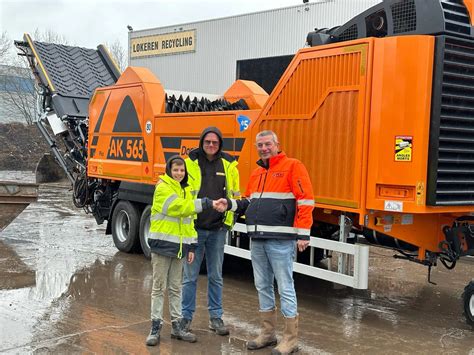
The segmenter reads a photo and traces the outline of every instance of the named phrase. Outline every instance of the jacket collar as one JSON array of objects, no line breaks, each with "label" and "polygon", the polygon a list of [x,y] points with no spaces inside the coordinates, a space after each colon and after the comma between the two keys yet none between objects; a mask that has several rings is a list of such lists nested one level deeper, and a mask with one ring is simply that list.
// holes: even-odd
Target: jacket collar
[{"label": "jacket collar", "polygon": [[266,169],[268,169],[273,166],[286,157],[286,155],[284,152],[280,151],[277,155],[274,156],[269,158],[268,163],[268,167],[262,159],[259,159],[256,164]]},{"label": "jacket collar", "polygon": [[[175,180],[171,177],[165,174],[164,174],[160,176],[160,180],[176,189],[180,189],[184,187],[179,182]],[[185,186],[187,186],[186,184]]]}]

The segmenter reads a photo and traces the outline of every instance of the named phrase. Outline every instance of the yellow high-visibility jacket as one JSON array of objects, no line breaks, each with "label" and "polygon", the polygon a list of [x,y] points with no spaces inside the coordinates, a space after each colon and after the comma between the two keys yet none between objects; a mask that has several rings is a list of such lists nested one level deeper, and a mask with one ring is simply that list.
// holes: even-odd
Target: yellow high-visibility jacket
[{"label": "yellow high-visibility jacket", "polygon": [[[226,194],[229,199],[240,199],[239,173],[237,167],[237,161],[233,159],[225,159],[231,156],[225,153],[221,153],[224,170],[226,179]],[[201,185],[201,171],[199,166],[197,154],[193,155],[191,153],[189,158],[185,159],[188,175],[188,183],[191,185],[193,197],[197,198]],[[231,211],[226,211],[223,222],[230,230],[234,224],[234,213]]]},{"label": "yellow high-visibility jacket", "polygon": [[195,199],[192,194],[190,186],[183,188],[179,182],[166,175],[162,175],[155,189],[150,219],[150,235],[148,241],[152,252],[163,255],[181,258],[187,254],[188,250],[194,250],[197,240],[197,235],[194,225],[194,219],[197,213],[201,212],[203,209],[202,199]]}]

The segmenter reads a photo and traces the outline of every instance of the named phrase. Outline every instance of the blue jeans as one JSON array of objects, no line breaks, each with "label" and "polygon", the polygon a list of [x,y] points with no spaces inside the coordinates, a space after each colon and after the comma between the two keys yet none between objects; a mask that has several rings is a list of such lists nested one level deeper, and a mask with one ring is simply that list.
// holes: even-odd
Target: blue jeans
[{"label": "blue jeans", "polygon": [[208,281],[208,309],[210,318],[222,318],[223,311],[222,306],[222,291],[223,287],[222,268],[224,256],[224,248],[225,240],[228,230],[224,228],[216,231],[197,229],[198,237],[198,245],[195,251],[195,261],[191,264],[185,263],[183,277],[182,300],[182,312],[183,318],[192,320],[196,307],[196,294],[197,282],[202,261],[205,253]]},{"label": "blue jeans", "polygon": [[276,279],[280,297],[281,309],[282,314],[287,318],[292,318],[297,316],[297,302],[293,276],[293,263],[296,251],[296,240],[273,239],[259,240],[253,239],[251,247],[251,257],[254,274],[254,281],[258,294],[260,311],[264,312],[272,310],[276,308],[275,302],[274,285],[274,280]]}]

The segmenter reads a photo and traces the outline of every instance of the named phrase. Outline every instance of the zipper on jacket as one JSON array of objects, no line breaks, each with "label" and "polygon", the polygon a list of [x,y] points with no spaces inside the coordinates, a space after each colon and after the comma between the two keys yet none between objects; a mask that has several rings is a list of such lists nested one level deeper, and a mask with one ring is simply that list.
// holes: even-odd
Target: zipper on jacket
[{"label": "zipper on jacket", "polygon": [[[179,225],[178,223],[179,231],[179,236],[180,242],[178,255],[178,259],[182,259],[183,257],[182,253],[183,249],[183,236],[182,229],[183,217],[180,216],[179,219]],[[186,197],[186,192],[185,188],[182,188],[183,196],[185,200]]]},{"label": "zipper on jacket", "polygon": [[[229,192],[228,185],[228,174],[224,160],[222,158],[222,164],[224,172],[224,177],[225,185],[224,187],[225,191],[224,191],[226,199],[227,198],[231,198],[234,196],[229,197],[229,195],[228,190]],[[226,225],[225,222],[227,218],[228,211],[225,211],[223,214],[222,221],[224,227]],[[231,226],[230,226],[231,228],[233,227]]]},{"label": "zipper on jacket", "polygon": [[257,187],[257,192],[259,190],[262,177],[261,173],[259,179],[259,181]]},{"label": "zipper on jacket", "polygon": [[[258,199],[256,210],[255,227],[255,233],[257,233],[258,217],[258,212],[260,204],[260,201],[263,194],[266,180],[266,178],[268,174],[268,170],[267,168],[263,182],[262,189],[260,195],[260,196]],[[260,175],[260,179],[261,181],[261,177]],[[259,180],[259,184],[260,186],[260,182]]]}]

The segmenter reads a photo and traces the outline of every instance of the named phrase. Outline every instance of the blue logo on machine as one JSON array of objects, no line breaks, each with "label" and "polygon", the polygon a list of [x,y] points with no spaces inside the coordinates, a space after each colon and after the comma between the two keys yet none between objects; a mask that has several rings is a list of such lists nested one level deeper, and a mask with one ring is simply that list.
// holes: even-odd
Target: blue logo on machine
[{"label": "blue logo on machine", "polygon": [[239,115],[237,118],[237,120],[240,126],[240,132],[242,132],[246,130],[249,126],[251,122],[251,121],[248,117],[243,115]]}]

